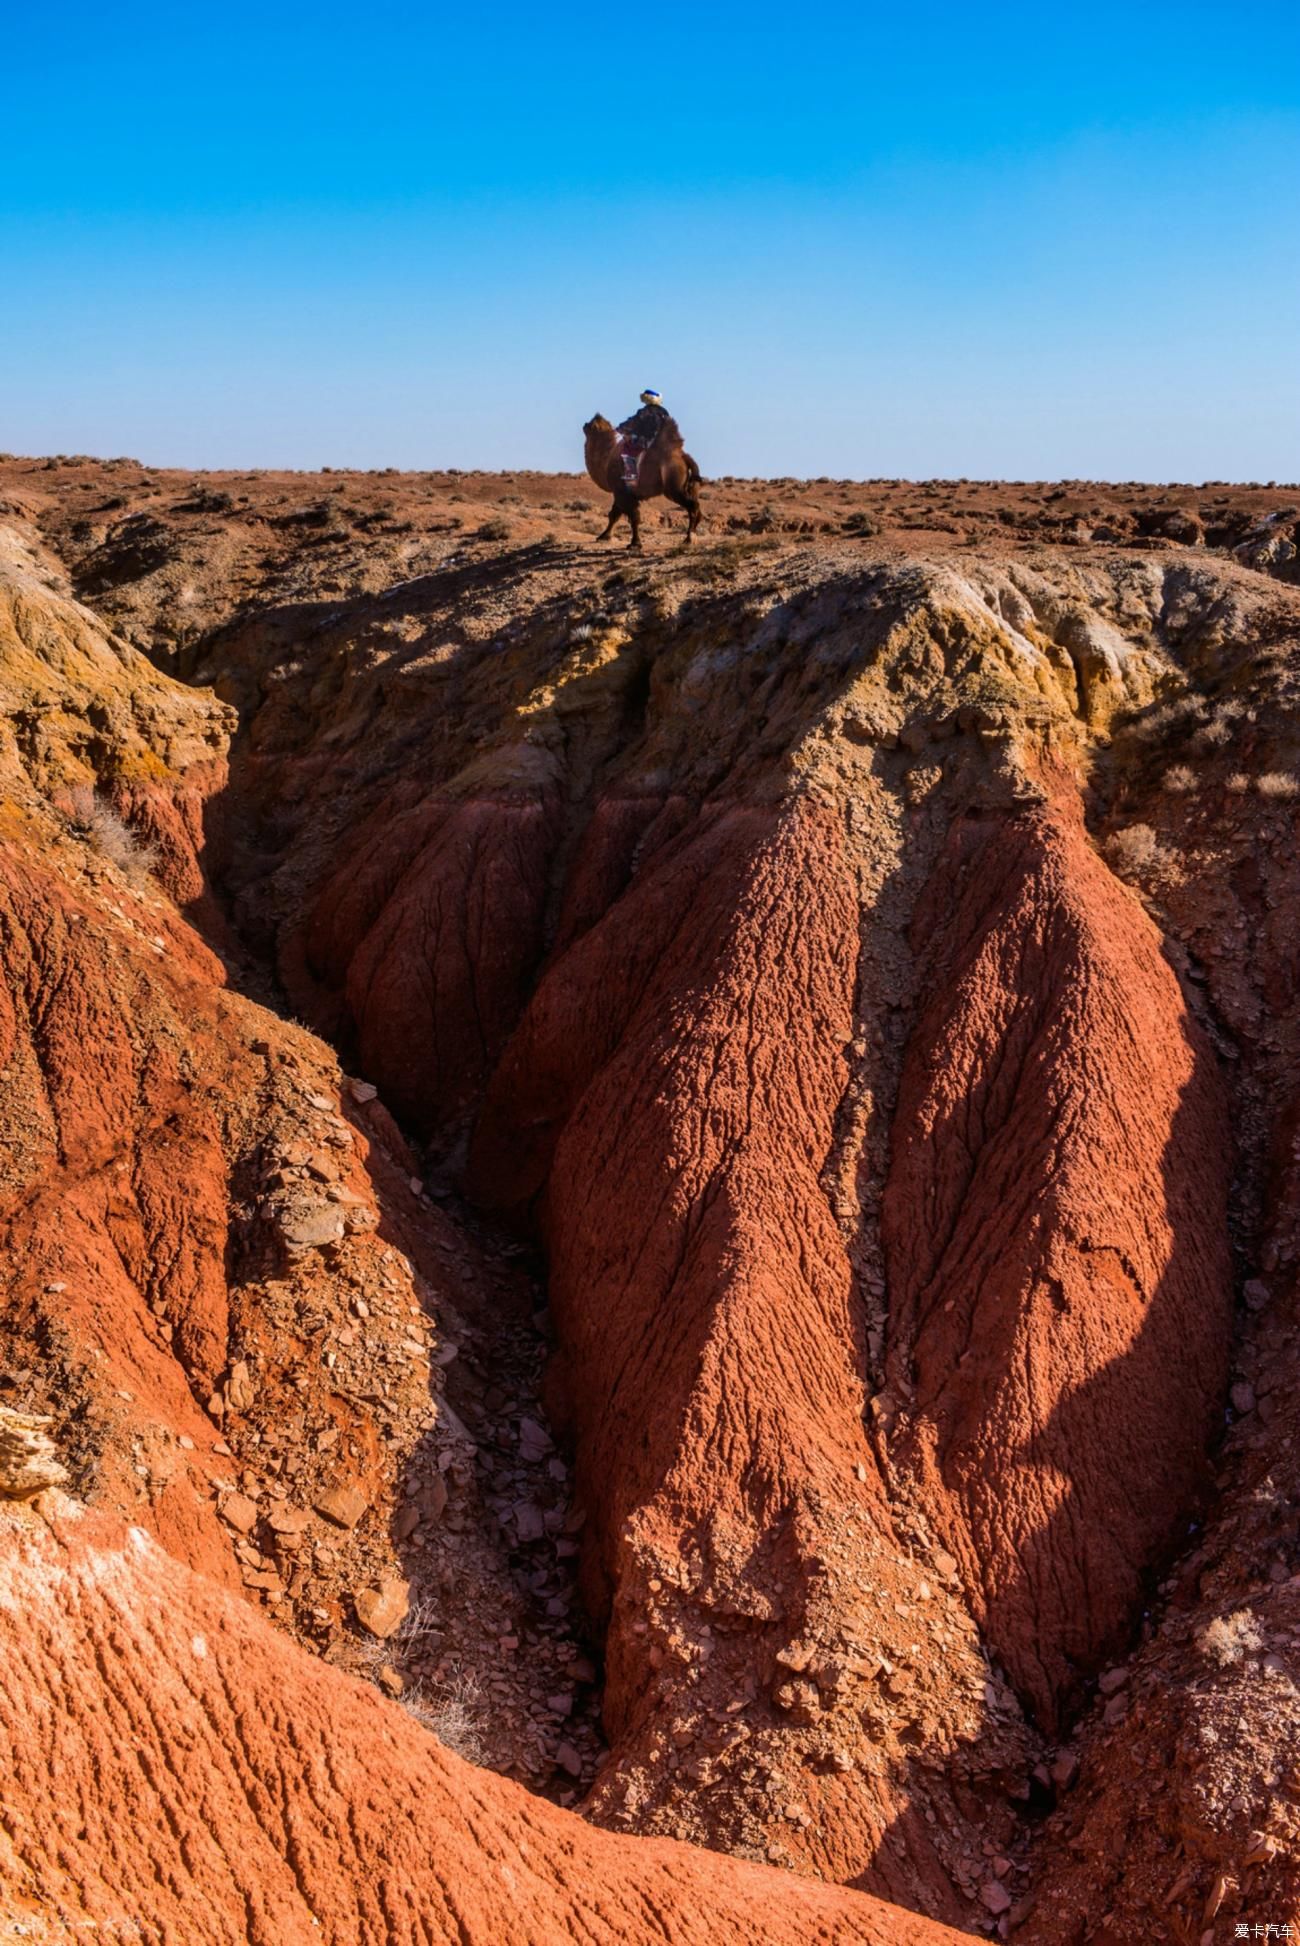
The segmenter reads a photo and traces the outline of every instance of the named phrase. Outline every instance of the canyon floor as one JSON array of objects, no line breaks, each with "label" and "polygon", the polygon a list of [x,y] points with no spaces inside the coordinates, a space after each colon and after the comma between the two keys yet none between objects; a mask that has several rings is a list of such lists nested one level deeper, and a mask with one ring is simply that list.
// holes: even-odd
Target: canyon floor
[{"label": "canyon floor", "polygon": [[0,1264],[0,1939],[134,1938],[180,1946],[602,1942],[1218,1942],[1300,1922],[1300,487],[713,480],[697,542],[651,511],[642,554],[596,543],[606,503],[577,475],[182,473],[65,455],[0,459]]}]

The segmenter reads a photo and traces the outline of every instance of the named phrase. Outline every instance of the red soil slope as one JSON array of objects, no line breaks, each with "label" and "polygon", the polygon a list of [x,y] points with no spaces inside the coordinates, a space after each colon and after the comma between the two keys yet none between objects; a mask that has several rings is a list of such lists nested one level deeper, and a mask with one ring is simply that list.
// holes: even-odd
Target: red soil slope
[{"label": "red soil slope", "polygon": [[896,1463],[915,1468],[934,1521],[957,1559],[985,1638],[1040,1717],[1049,1724],[1125,1631],[1147,1567],[1177,1535],[1180,1512],[1192,1504],[1226,1381],[1231,1288],[1226,1239],[1226,1106],[1207,1043],[1193,1024],[1151,922],[1096,858],[1075,817],[1035,812],[1014,822],[979,820],[956,827],[917,925],[938,939],[932,957],[933,996],[912,1039],[901,1086],[883,1229],[890,1271],[889,1376],[901,1415],[890,1444]]},{"label": "red soil slope", "polygon": [[394,1108],[417,1127],[454,1130],[478,1101],[527,996],[529,981],[540,958],[549,857],[556,839],[555,806],[543,800],[495,800],[424,804],[412,815],[378,818],[374,835],[326,890],[314,914],[308,950],[314,972],[343,986],[357,1034],[360,1064],[380,1083]]},{"label": "red soil slope", "polygon": [[[1017,1755],[969,1698],[983,1692],[973,1639],[949,1641],[943,1687],[948,1719],[899,1704],[921,1648],[905,1636],[945,1626],[916,1559],[902,1553],[863,1427],[864,1322],[843,1244],[818,1180],[845,1080],[857,962],[857,906],[837,820],[805,803],[780,812],[720,808],[651,855],[624,897],[550,965],[490,1091],[471,1160],[479,1196],[518,1205],[539,1194],[562,1357],[561,1404],[576,1430],[579,1480],[596,1518],[586,1566],[593,1607],[607,1623],[606,1719],[617,1761],[597,1789],[600,1814],[646,1828],[678,1829],[876,1887],[944,1906],[948,1882],[934,1849],[962,1824],[945,1783],[908,1778],[906,1744],[955,1759],[982,1734],[985,1774]],[[877,1687],[885,1670],[898,1676],[893,1703]]]},{"label": "red soil slope", "polygon": [[370,1946],[514,1946],[514,1942],[670,1942],[672,1946],[939,1946],[960,1936],[861,1896],[789,1881],[776,1873],[668,1843],[610,1837],[453,1757],[394,1704],[300,1652],[252,1613],[167,1557],[139,1529],[124,1529],[49,1492],[47,1521],[25,1512],[0,1515],[0,1774],[5,1808],[0,1837],[0,1897],[5,1917],[37,1938],[65,1943],[119,1928],[180,1946]]},{"label": "red soil slope", "polygon": [[[76,1347],[76,1363],[90,1359],[94,1391],[148,1400],[148,1416],[207,1449],[214,1435],[199,1403],[215,1390],[228,1361],[230,1320],[224,1257],[229,1244],[227,1166],[214,1097],[230,1101],[249,1086],[247,1049],[228,1040],[219,1001],[220,968],[186,926],[136,906],[124,923],[102,931],[99,912],[15,845],[0,855],[0,937],[4,975],[0,1004],[0,1062],[22,1081],[26,1123],[8,1156],[11,1179],[0,1209],[0,1242],[12,1281],[5,1329],[32,1344],[52,1328]],[[182,1469],[153,1509],[159,1530],[182,1555],[222,1577],[231,1573],[220,1528],[202,1512],[203,1487]],[[207,1054],[221,1057],[196,1102],[192,1050],[206,1030]],[[152,953],[134,928],[165,926]]]},{"label": "red soil slope", "polygon": [[[422,1195],[411,1155],[371,1086],[349,1086],[326,1046],[230,987],[226,968],[162,887],[201,907],[208,787],[219,775],[228,711],[160,674],[68,600],[37,556],[23,554],[0,593],[0,891],[0,1251],[7,1297],[0,1314],[0,1406],[53,1417],[58,1458],[79,1494],[126,1515],[183,1560],[261,1604],[317,1650],[397,1682],[396,1664],[433,1714],[450,1686],[493,1691],[492,1716],[472,1731],[481,1753],[549,1787],[560,1739],[589,1774],[597,1753],[588,1691],[558,1711],[535,1711],[530,1687],[555,1695],[573,1656],[569,1578],[538,1554],[513,1562],[501,1529],[481,1515],[473,1440],[459,1414],[474,1412],[473,1315],[488,1317],[497,1339],[517,1337],[528,1295]],[[558,1525],[569,1513],[562,1475],[519,1461],[519,1420],[531,1403],[512,1385],[511,1491]],[[437,1605],[440,1628],[378,1641],[360,1625],[386,1587],[388,1627]],[[497,1634],[513,1631],[518,1652],[502,1674]],[[458,1637],[450,1670],[440,1669],[442,1628]]]}]

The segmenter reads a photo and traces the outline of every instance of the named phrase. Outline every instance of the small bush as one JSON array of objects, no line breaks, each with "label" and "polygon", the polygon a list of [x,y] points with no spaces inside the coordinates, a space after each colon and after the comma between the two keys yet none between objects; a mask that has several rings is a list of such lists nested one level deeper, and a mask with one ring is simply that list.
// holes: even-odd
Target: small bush
[{"label": "small bush", "polygon": [[1259,1651],[1265,1645],[1250,1610],[1242,1608],[1229,1615],[1216,1617],[1201,1629],[1196,1637],[1197,1646],[1203,1654],[1223,1667],[1229,1667],[1241,1662],[1246,1654]]},{"label": "small bush", "polygon": [[121,817],[106,798],[88,786],[77,786],[70,795],[69,822],[74,830],[91,844],[97,852],[118,869],[134,889],[143,889],[160,862],[157,847],[141,839]]},{"label": "small bush", "polygon": [[1276,771],[1263,774],[1257,780],[1256,788],[1260,795],[1280,799],[1293,798],[1300,794],[1300,783],[1295,776],[1285,772]]},{"label": "small bush", "polygon": [[512,531],[509,522],[501,518],[492,518],[482,524],[476,531],[477,538],[490,541],[499,541],[508,539]]},{"label": "small bush", "polygon": [[1202,712],[1204,705],[1198,697],[1186,695],[1150,709],[1127,725],[1132,734],[1146,741],[1156,741],[1164,738],[1179,728],[1187,728]]},{"label": "small bush", "polygon": [[1207,750],[1225,745],[1231,740],[1233,733],[1233,714],[1222,709],[1207,723],[1197,730],[1192,740],[1193,749]]},{"label": "small bush", "polygon": [[880,524],[864,511],[859,510],[848,515],[842,523],[843,531],[862,538],[872,538],[881,532]]},{"label": "small bush", "polygon": [[1155,832],[1149,825],[1138,823],[1113,833],[1107,839],[1104,846],[1105,856],[1117,874],[1124,878],[1137,877],[1164,864],[1167,856],[1157,839]]},{"label": "small bush", "polygon": [[1193,791],[1197,786],[1197,778],[1195,773],[1188,765],[1175,765],[1166,770],[1163,779],[1163,787],[1169,791],[1181,793]]},{"label": "small bush", "polygon": [[482,1697],[476,1679],[470,1674],[458,1670],[451,1675],[437,1691],[421,1681],[407,1689],[400,1698],[402,1707],[445,1746],[467,1762],[480,1764],[485,1756],[481,1726]]}]

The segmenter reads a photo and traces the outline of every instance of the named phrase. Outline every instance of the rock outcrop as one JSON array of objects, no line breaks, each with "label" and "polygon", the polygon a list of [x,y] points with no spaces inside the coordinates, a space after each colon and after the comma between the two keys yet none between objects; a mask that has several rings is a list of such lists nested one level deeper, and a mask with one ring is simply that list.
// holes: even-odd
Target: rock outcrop
[{"label": "rock outcrop", "polygon": [[51,1423],[49,1416],[20,1413],[6,1407],[0,1407],[0,1497],[19,1500],[32,1497],[49,1487],[64,1485],[69,1477],[48,1430]]}]

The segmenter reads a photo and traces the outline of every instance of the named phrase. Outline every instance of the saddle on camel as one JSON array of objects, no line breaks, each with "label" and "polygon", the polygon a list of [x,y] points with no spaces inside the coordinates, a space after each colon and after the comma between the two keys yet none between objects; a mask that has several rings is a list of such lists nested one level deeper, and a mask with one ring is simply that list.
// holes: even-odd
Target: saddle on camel
[{"label": "saddle on camel", "polygon": [[607,523],[598,540],[608,539],[618,519],[626,516],[632,529],[631,548],[640,548],[640,502],[663,494],[688,513],[687,542],[702,518],[697,491],[701,476],[695,460],[685,452],[680,431],[656,391],[642,391],[640,410],[616,427],[599,413],[584,425],[586,468],[593,481],[614,496]]}]

